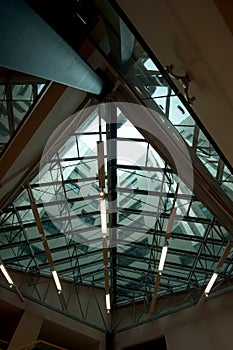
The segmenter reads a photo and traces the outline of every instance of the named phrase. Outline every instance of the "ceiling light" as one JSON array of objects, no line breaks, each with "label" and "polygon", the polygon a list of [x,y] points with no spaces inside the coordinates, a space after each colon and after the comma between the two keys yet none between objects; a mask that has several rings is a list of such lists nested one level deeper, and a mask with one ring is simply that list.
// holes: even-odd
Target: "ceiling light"
[{"label": "ceiling light", "polygon": [[59,295],[61,293],[62,289],[59,279],[57,272],[54,270],[52,270],[52,274],[57,290]]},{"label": "ceiling light", "polygon": [[168,245],[165,245],[162,250],[161,256],[158,269],[160,275],[161,275],[163,270],[166,258],[168,247]]},{"label": "ceiling light", "polygon": [[218,276],[218,273],[214,272],[204,292],[205,296],[209,297],[208,296],[208,295],[216,280]]},{"label": "ceiling light", "polygon": [[100,201],[100,205],[101,221],[101,227],[102,235],[106,237],[107,231],[107,227],[106,210],[106,203],[105,199],[101,199]]},{"label": "ceiling light", "polygon": [[105,194],[104,191],[101,191],[100,193],[100,197],[103,198],[104,198]]},{"label": "ceiling light", "polygon": [[2,263],[0,263],[0,268],[4,276],[8,282],[10,286],[11,287],[12,287],[14,283],[13,282],[6,269]]},{"label": "ceiling light", "polygon": [[110,293],[106,294],[106,307],[108,314],[110,311],[111,307],[110,298],[110,294],[108,294]]}]

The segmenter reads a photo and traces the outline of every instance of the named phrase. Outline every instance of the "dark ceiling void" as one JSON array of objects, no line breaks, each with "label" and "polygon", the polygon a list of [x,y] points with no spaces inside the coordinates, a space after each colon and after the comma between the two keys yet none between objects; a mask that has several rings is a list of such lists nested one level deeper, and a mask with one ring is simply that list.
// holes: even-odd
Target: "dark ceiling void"
[{"label": "dark ceiling void", "polygon": [[[1,300],[0,301],[0,340],[2,340],[6,342],[10,341],[14,333],[20,319],[23,313],[23,310],[19,308]],[[0,343],[1,349],[3,345]]]},{"label": "dark ceiling void", "polygon": [[45,0],[40,1],[26,0],[27,3],[60,35],[76,50],[88,32],[93,26],[96,22],[98,17],[99,11],[96,5],[94,0],[89,0],[87,1],[83,0],[53,1],[49,2]]},{"label": "dark ceiling void", "polygon": [[154,339],[147,342],[146,342],[139,344],[124,348],[124,350],[156,350],[165,350],[167,349],[166,344],[165,337],[159,337],[161,338]]}]

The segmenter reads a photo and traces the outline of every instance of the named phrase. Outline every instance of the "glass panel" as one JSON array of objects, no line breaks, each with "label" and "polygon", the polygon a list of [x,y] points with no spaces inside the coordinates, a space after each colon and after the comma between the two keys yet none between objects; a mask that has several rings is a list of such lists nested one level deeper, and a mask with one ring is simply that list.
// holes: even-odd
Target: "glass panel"
[{"label": "glass panel", "polygon": [[[31,83],[26,82],[28,77],[25,77],[25,84],[24,82],[24,78],[22,75],[22,82],[13,85],[10,81],[4,85],[0,85],[0,136],[1,140],[0,145],[0,153],[4,150],[5,146],[21,124],[24,119],[27,115],[28,110],[35,101],[45,85],[45,82],[41,83],[37,82],[39,80],[43,81],[35,77],[35,82]],[[13,79],[14,72],[11,77]]]},{"label": "glass panel", "polygon": [[[118,110],[120,138],[118,134],[116,141],[118,152],[116,162],[116,189],[116,201],[110,204],[109,178],[107,170],[114,174],[115,168],[107,168],[107,157],[105,162],[107,222],[109,229],[107,235],[107,244],[116,236],[116,246],[108,251],[108,270],[114,269],[116,276],[116,287],[111,286],[116,296],[116,303],[127,303],[131,300],[140,301],[152,297],[162,250],[167,235],[177,184],[180,183],[176,205],[176,216],[172,225],[165,265],[159,288],[159,296],[170,295],[171,292],[181,292],[192,286],[203,286],[215,268],[231,236],[216,221],[205,206],[192,194],[152,148],[136,130],[133,139],[127,138],[128,128],[134,129],[133,125],[127,124],[125,116]],[[36,176],[31,184],[33,196],[35,200],[40,219],[56,269],[61,277],[69,281],[105,288],[102,231],[101,233],[98,161],[96,150],[92,152],[91,148],[99,138],[99,134],[85,133],[83,141],[80,129],[71,134],[54,157],[47,163],[40,176]],[[7,210],[1,215],[0,238],[0,253],[3,259],[8,265],[28,273],[39,270],[42,275],[50,276],[50,267],[31,207],[27,191],[25,189]],[[123,151],[126,147],[134,149],[138,147],[142,154],[136,153],[136,158],[128,157],[124,162],[121,158],[126,156]],[[90,119],[85,122],[86,127],[95,122],[98,115],[92,111]],[[224,167],[220,178],[226,183],[230,173]],[[112,257],[113,251],[116,256],[116,262]],[[113,203],[113,212],[108,211]],[[107,156],[108,147],[104,149]],[[121,150],[118,145],[124,145]],[[106,144],[106,135],[103,136]]]},{"label": "glass panel", "polygon": [[[143,104],[160,113],[163,117],[167,118],[176,129],[188,145],[194,149],[199,159],[214,178],[221,184],[221,168],[219,165],[222,161],[202,130],[200,130],[194,119],[190,114],[190,107],[189,103],[182,102],[179,97],[172,89],[172,83],[169,79],[168,75],[161,71],[148,55],[124,23],[125,31],[121,30],[123,22],[115,11],[103,2],[99,7],[102,12],[101,25],[101,31],[105,41],[101,41],[97,30],[93,30],[91,33],[92,38],[96,44],[102,47],[103,43],[109,43],[105,47],[108,60],[114,63],[128,84]],[[222,184],[222,186],[229,197],[233,199],[232,188],[233,178],[226,184]],[[127,58],[123,55],[127,51]]]}]

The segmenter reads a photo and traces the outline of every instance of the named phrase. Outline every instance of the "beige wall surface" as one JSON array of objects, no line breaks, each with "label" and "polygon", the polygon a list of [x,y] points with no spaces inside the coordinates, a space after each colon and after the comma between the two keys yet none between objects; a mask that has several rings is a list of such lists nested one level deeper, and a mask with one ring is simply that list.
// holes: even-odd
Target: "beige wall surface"
[{"label": "beige wall surface", "polygon": [[21,318],[14,334],[9,345],[8,350],[13,350],[26,344],[29,344],[37,340],[43,321],[43,317],[37,315],[27,310],[26,310]]},{"label": "beige wall surface", "polygon": [[198,310],[191,308],[186,309],[154,321],[150,323],[146,323],[135,328],[124,331],[116,335],[115,341],[116,349],[122,349],[127,346],[141,343],[164,335],[166,340],[167,350],[232,350],[233,317],[233,292],[228,292],[226,295],[219,296],[205,302],[202,307]]}]

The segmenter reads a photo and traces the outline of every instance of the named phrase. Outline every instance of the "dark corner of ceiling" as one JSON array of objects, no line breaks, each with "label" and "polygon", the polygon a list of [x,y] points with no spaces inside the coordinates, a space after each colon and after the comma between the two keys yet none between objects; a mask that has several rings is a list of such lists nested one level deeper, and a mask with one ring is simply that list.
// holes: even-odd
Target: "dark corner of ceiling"
[{"label": "dark corner of ceiling", "polygon": [[75,49],[77,50],[80,44],[85,37],[88,32],[93,26],[96,22],[98,18],[98,9],[95,5],[94,0],[87,0],[89,1],[81,0],[51,1],[43,0],[37,1],[29,0],[25,0],[57,33],[68,43]]}]

